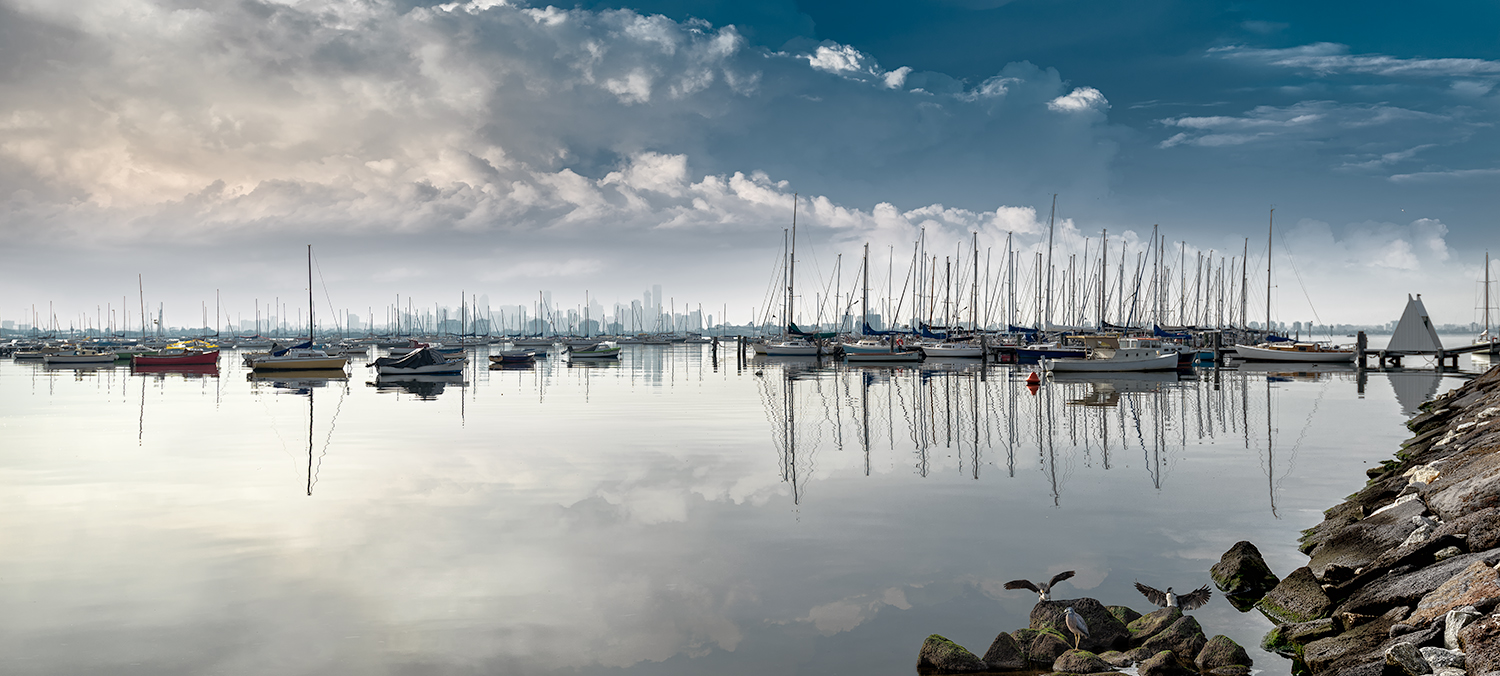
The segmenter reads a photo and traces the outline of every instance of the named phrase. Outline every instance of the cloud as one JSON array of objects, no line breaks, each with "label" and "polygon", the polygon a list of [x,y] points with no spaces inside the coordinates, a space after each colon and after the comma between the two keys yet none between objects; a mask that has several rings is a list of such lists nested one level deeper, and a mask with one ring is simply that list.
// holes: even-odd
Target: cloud
[{"label": "cloud", "polygon": [[1219,47],[1209,50],[1209,54],[1224,59],[1259,65],[1301,70],[1319,76],[1350,74],[1369,74],[1393,77],[1415,77],[1420,78],[1482,76],[1500,76],[1500,61],[1466,58],[1402,58],[1378,54],[1350,55],[1348,46],[1335,43],[1321,42],[1291,48],[1271,49],[1236,46]]},{"label": "cloud", "polygon": [[1490,179],[1500,177],[1500,169],[1475,169],[1430,171],[1402,174],[1396,174],[1389,177],[1390,182],[1411,184],[1477,180]]},{"label": "cloud", "polygon": [[1217,147],[1272,143],[1301,143],[1314,142],[1353,149],[1368,148],[1366,142],[1390,143],[1393,136],[1408,141],[1420,137],[1438,138],[1451,143],[1474,128],[1473,123],[1453,115],[1426,112],[1383,104],[1351,104],[1332,101],[1304,101],[1288,106],[1258,106],[1240,115],[1184,116],[1162,119],[1157,122],[1167,127],[1183,130],[1160,142],[1158,147],[1165,148],[1186,145],[1205,147]]},{"label": "cloud", "polygon": [[1109,103],[1102,93],[1091,87],[1081,87],[1075,89],[1067,95],[1056,98],[1048,102],[1048,108],[1054,111],[1072,113],[1090,111],[1106,111],[1109,107]]}]

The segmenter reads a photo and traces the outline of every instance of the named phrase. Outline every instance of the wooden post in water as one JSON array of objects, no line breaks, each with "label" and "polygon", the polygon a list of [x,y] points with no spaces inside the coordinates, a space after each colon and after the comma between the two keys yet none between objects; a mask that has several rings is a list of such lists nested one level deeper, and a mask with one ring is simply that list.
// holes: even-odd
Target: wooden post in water
[{"label": "wooden post in water", "polygon": [[1362,370],[1367,368],[1366,358],[1368,343],[1367,334],[1363,331],[1358,331],[1356,335],[1356,368]]}]

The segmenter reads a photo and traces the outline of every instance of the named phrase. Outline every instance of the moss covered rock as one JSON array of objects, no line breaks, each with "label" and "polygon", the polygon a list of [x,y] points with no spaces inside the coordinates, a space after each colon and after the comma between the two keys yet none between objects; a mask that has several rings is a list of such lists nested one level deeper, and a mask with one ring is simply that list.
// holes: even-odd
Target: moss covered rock
[{"label": "moss covered rock", "polygon": [[1191,664],[1206,644],[1207,640],[1197,620],[1190,616],[1183,616],[1166,629],[1147,640],[1142,646],[1155,653],[1165,650],[1170,650],[1185,664]]},{"label": "moss covered rock", "polygon": [[1032,664],[1046,665],[1050,666],[1057,658],[1073,647],[1071,641],[1066,641],[1053,630],[1040,631],[1027,648],[1027,657]]},{"label": "moss covered rock", "polygon": [[1106,662],[1097,655],[1091,652],[1082,650],[1069,650],[1055,660],[1052,666],[1053,671],[1074,674],[1091,674],[1109,672],[1113,671],[1114,667]]},{"label": "moss covered rock", "polygon": [[1220,667],[1235,666],[1252,666],[1252,661],[1243,647],[1224,635],[1216,635],[1208,641],[1196,657],[1194,662],[1200,672],[1206,672]]},{"label": "moss covered rock", "polygon": [[1127,629],[1132,645],[1140,645],[1156,634],[1170,626],[1183,616],[1180,609],[1176,607],[1169,608],[1163,608],[1138,618],[1127,625]]},{"label": "moss covered rock", "polygon": [[981,659],[962,646],[940,635],[932,634],[925,640],[919,653],[917,668],[921,673],[964,673],[985,671],[988,666]]},{"label": "moss covered rock", "polygon": [[1138,664],[1137,671],[1140,676],[1193,676],[1193,671],[1182,664],[1176,655],[1171,650],[1164,650],[1155,653]]},{"label": "moss covered rock", "polygon": [[1030,618],[1030,628],[1040,630],[1054,630],[1067,639],[1070,649],[1073,645],[1074,638],[1068,629],[1064,617],[1065,610],[1070,607],[1082,617],[1089,629],[1089,636],[1081,639],[1078,648],[1096,652],[1129,647],[1129,634],[1125,625],[1097,600],[1090,598],[1047,601],[1037,603],[1032,610]]},{"label": "moss covered rock", "polygon": [[1333,603],[1314,576],[1310,568],[1302,567],[1290,574],[1260,600],[1256,606],[1273,621],[1279,623],[1301,623],[1328,617],[1334,608]]},{"label": "moss covered rock", "polygon": [[1140,613],[1126,606],[1106,606],[1106,610],[1122,623],[1127,625],[1131,622],[1141,617]]},{"label": "moss covered rock", "polygon": [[1013,671],[1028,668],[1028,661],[1021,647],[1012,635],[1007,633],[1000,633],[994,640],[982,659],[988,666],[990,670],[1001,671]]},{"label": "moss covered rock", "polygon": [[1279,580],[1267,565],[1258,549],[1248,541],[1240,541],[1223,554],[1220,562],[1210,568],[1210,575],[1216,586],[1228,596],[1243,599],[1258,599],[1277,585]]}]

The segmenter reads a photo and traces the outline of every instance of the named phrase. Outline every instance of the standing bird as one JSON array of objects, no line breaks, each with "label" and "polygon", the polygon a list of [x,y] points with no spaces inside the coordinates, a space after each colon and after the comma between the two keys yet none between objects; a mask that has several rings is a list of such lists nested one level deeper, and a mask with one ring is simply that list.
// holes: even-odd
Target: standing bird
[{"label": "standing bird", "polygon": [[1164,592],[1136,582],[1135,587],[1152,603],[1161,607],[1180,607],[1184,612],[1204,606],[1210,599],[1211,593],[1207,585],[1185,595],[1179,595],[1174,593],[1171,586]]},{"label": "standing bird", "polygon": [[1078,649],[1081,637],[1089,637],[1089,631],[1084,618],[1075,611],[1073,607],[1070,606],[1065,609],[1065,623],[1070,632],[1074,634],[1075,638],[1075,649]]},{"label": "standing bird", "polygon": [[1009,590],[1018,589],[1028,589],[1038,593],[1041,601],[1050,601],[1050,589],[1059,582],[1070,578],[1075,575],[1075,571],[1065,571],[1052,577],[1049,582],[1034,584],[1027,580],[1016,580],[1005,583],[1004,588]]}]

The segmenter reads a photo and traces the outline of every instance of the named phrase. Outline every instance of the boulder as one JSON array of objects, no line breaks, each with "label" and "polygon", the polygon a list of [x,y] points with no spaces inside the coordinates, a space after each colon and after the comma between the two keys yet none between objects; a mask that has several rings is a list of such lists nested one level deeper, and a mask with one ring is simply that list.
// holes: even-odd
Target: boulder
[{"label": "boulder", "polygon": [[1500,616],[1492,615],[1473,622],[1458,632],[1459,645],[1465,654],[1466,668],[1471,674],[1486,674],[1493,671],[1500,671]]},{"label": "boulder", "polygon": [[1001,632],[994,640],[982,658],[991,671],[1015,671],[1024,669],[1028,667],[1027,659],[1015,638],[1010,634]]},{"label": "boulder", "polygon": [[1303,649],[1302,658],[1315,674],[1340,674],[1351,673],[1367,664],[1383,665],[1383,653],[1380,646],[1388,640],[1388,631],[1390,626],[1405,618],[1406,608],[1398,608],[1338,635],[1317,640],[1307,644]]},{"label": "boulder", "polygon": [[1456,519],[1475,511],[1500,506],[1500,458],[1500,454],[1492,453],[1487,449],[1470,449],[1475,455],[1467,462],[1462,462],[1460,457],[1455,457],[1445,464],[1446,471],[1435,482],[1428,492],[1427,502],[1431,509],[1445,520]]},{"label": "boulder", "polygon": [[1367,565],[1384,553],[1399,546],[1416,527],[1410,517],[1422,515],[1428,509],[1421,499],[1415,499],[1386,508],[1332,533],[1327,539],[1312,550],[1308,566],[1314,575],[1321,579],[1329,566],[1337,565],[1350,569],[1358,569]]},{"label": "boulder", "polygon": [[1423,596],[1407,622],[1414,624],[1426,624],[1458,608],[1474,605],[1490,598],[1500,597],[1500,573],[1484,562],[1476,560],[1457,574],[1443,582],[1434,590]]},{"label": "boulder", "polygon": [[1230,665],[1212,669],[1202,673],[1208,676],[1248,676],[1252,671],[1250,667],[1238,665]]},{"label": "boulder", "polygon": [[1039,632],[1026,651],[1028,659],[1032,664],[1051,665],[1059,656],[1073,648],[1071,641],[1064,641],[1062,637],[1051,631]]},{"label": "boulder", "polygon": [[1127,625],[1140,617],[1140,613],[1126,606],[1106,606],[1106,609],[1121,622]]},{"label": "boulder", "polygon": [[1125,668],[1135,663],[1135,660],[1130,659],[1127,654],[1117,651],[1107,651],[1098,655],[1101,659],[1113,666],[1119,668]]},{"label": "boulder", "polygon": [[963,673],[985,671],[988,667],[983,661],[965,648],[942,636],[933,633],[924,642],[919,653],[917,668],[922,673]]},{"label": "boulder", "polygon": [[[1441,667],[1439,668],[1434,668],[1433,676],[1468,676],[1467,671],[1463,669],[1450,667]],[[1488,676],[1492,675],[1484,675]]]},{"label": "boulder", "polygon": [[1363,506],[1355,502],[1344,502],[1324,511],[1324,520],[1317,525],[1303,532],[1299,542],[1299,551],[1306,554],[1326,540],[1334,533],[1349,525],[1357,522],[1365,516]]},{"label": "boulder", "polygon": [[1126,659],[1131,663],[1140,663],[1153,656],[1154,653],[1143,647],[1137,647],[1123,653],[1124,659]]},{"label": "boulder", "polygon": [[1444,647],[1448,649],[1455,649],[1459,648],[1458,639],[1458,632],[1479,618],[1482,614],[1472,607],[1465,607],[1452,610],[1445,616]]},{"label": "boulder", "polygon": [[1184,616],[1165,629],[1150,638],[1142,645],[1154,653],[1164,650],[1170,650],[1185,664],[1191,664],[1208,642],[1197,620],[1190,616]]},{"label": "boulder", "polygon": [[1089,674],[1109,672],[1114,671],[1114,667],[1106,662],[1094,653],[1082,650],[1070,650],[1057,658],[1052,665],[1053,671],[1074,674]]},{"label": "boulder", "polygon": [[1157,610],[1140,617],[1128,624],[1127,629],[1132,644],[1139,645],[1166,628],[1183,616],[1180,608],[1170,607]]},{"label": "boulder", "polygon": [[1141,676],[1191,676],[1194,672],[1183,665],[1175,654],[1169,650],[1164,650],[1156,653],[1139,663],[1137,667],[1137,673]]},{"label": "boulder", "polygon": [[1253,663],[1244,648],[1225,635],[1216,635],[1207,642],[1193,661],[1201,673],[1222,667],[1235,666],[1251,667]]},{"label": "boulder", "polygon": [[1029,628],[1021,628],[1009,633],[1016,641],[1022,652],[1023,656],[1029,657],[1029,649],[1031,645],[1040,632]]},{"label": "boulder", "polygon": [[1370,582],[1343,602],[1337,609],[1335,613],[1377,614],[1395,606],[1411,606],[1477,561],[1481,561],[1492,566],[1500,559],[1500,548],[1456,557],[1409,572],[1403,573],[1397,570]]},{"label": "boulder", "polygon": [[1037,603],[1031,611],[1030,628],[1040,630],[1050,629],[1067,638],[1069,648],[1073,647],[1073,638],[1064,621],[1064,610],[1070,606],[1084,619],[1089,631],[1089,636],[1081,639],[1077,647],[1097,653],[1113,649],[1124,649],[1130,646],[1130,635],[1125,625],[1097,600],[1090,598],[1044,601]]},{"label": "boulder", "polygon": [[1309,567],[1302,567],[1295,570],[1279,583],[1257,603],[1257,607],[1273,621],[1279,623],[1297,623],[1310,621],[1327,617],[1333,608],[1333,603],[1324,591]]},{"label": "boulder", "polygon": [[1409,643],[1401,642],[1391,646],[1385,651],[1384,664],[1395,667],[1407,676],[1423,676],[1432,672],[1432,668],[1422,656],[1416,647]]},{"label": "boulder", "polygon": [[1437,647],[1420,647],[1419,651],[1423,658],[1435,670],[1441,668],[1465,668],[1466,664],[1465,654],[1455,651]]},{"label": "boulder", "polygon": [[1248,541],[1240,541],[1223,554],[1220,561],[1210,568],[1210,575],[1217,588],[1226,595],[1248,599],[1258,599],[1278,584],[1279,580],[1267,565],[1258,549]]},{"label": "boulder", "polygon": [[1340,633],[1340,629],[1333,618],[1323,618],[1307,622],[1282,625],[1279,627],[1286,641],[1297,646],[1305,645],[1313,641]]},{"label": "boulder", "polygon": [[1300,645],[1291,643],[1286,639],[1284,631],[1289,625],[1278,625],[1266,633],[1263,637],[1260,646],[1262,650],[1289,658],[1297,658],[1300,653]]}]

